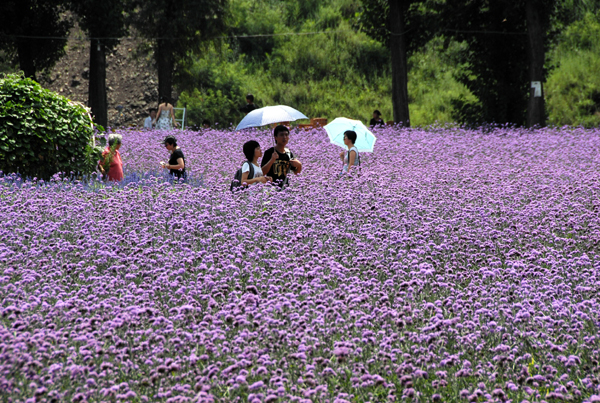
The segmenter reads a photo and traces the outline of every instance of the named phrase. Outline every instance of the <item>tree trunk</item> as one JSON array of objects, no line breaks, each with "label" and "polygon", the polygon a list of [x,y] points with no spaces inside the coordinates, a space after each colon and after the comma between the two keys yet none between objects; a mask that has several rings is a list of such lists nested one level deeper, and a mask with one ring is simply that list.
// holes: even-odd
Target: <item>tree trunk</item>
[{"label": "tree trunk", "polygon": [[[544,78],[544,71],[543,69],[545,56],[544,43],[544,33],[542,21],[542,15],[541,5],[537,4],[534,0],[526,0],[526,13],[528,37],[529,72],[530,82],[530,92],[527,113],[527,127],[540,126],[545,126],[545,109],[543,88]],[[538,90],[532,87],[538,86]],[[533,83],[539,83],[539,85]]]},{"label": "tree trunk", "polygon": [[407,50],[406,46],[404,16],[406,9],[406,0],[389,0],[390,11],[389,16],[389,25],[391,33],[389,42],[391,51],[392,73],[392,97],[394,121],[408,127],[410,126],[407,84],[408,79],[407,62]]},{"label": "tree trunk", "polygon": [[167,41],[159,40],[157,44],[156,54],[158,75],[158,85],[159,103],[161,98],[162,97],[166,97],[171,101],[172,91],[172,81],[174,65],[172,52],[170,51],[170,47]]},{"label": "tree trunk", "polygon": [[23,71],[25,76],[36,80],[36,71],[35,64],[33,59],[32,48],[27,38],[17,38],[17,49],[19,65],[20,69]]},{"label": "tree trunk", "polygon": [[[25,76],[34,80],[36,80],[36,70],[34,60],[34,56],[32,52],[32,47],[30,41],[36,40],[32,38],[17,38],[16,40],[18,63],[19,61],[19,68],[23,71]],[[30,1],[23,0],[15,2],[17,14],[19,20],[18,24],[25,24],[27,17],[31,11],[32,6]],[[19,28],[19,32],[16,32],[17,35],[32,35],[22,28]]]},{"label": "tree trunk", "polygon": [[90,107],[95,123],[100,125],[105,128],[108,126],[107,107],[106,76],[106,65],[105,46],[98,40],[92,40],[90,50],[89,94],[89,99],[88,106]]}]

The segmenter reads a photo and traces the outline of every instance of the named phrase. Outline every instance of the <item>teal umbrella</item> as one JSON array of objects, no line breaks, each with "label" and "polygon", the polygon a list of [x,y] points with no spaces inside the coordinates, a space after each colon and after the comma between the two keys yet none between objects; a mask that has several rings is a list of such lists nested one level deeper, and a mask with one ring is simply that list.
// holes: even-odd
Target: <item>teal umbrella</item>
[{"label": "teal umbrella", "polygon": [[349,130],[356,132],[357,138],[354,145],[358,150],[360,152],[373,152],[376,138],[361,121],[348,119],[349,118],[340,117],[335,119],[324,127],[329,137],[331,143],[339,146],[345,149],[347,148],[343,140],[345,132]]}]

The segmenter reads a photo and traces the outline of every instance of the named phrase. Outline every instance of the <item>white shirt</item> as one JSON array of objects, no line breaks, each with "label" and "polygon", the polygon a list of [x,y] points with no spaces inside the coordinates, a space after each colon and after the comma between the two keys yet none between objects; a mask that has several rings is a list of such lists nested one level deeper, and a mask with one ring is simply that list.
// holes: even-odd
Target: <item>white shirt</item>
[{"label": "white shirt", "polygon": [[144,128],[147,129],[152,129],[152,119],[149,115],[145,120],[144,123]]},{"label": "white shirt", "polygon": [[[248,177],[248,179],[252,179],[264,176],[263,173],[262,168],[252,163],[252,164],[254,168],[254,175],[252,178]],[[250,168],[249,164],[250,163],[246,162],[242,165],[242,173],[249,172]]]}]

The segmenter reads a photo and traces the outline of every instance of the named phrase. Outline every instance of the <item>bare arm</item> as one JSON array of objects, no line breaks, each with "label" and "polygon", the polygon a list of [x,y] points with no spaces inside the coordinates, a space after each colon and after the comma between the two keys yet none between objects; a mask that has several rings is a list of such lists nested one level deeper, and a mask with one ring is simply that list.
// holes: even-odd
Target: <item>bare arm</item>
[{"label": "bare arm", "polygon": [[249,171],[243,173],[241,182],[244,183],[250,184],[257,183],[265,183],[268,181],[267,177],[263,176],[251,179],[248,179],[249,173]]},{"label": "bare arm", "polygon": [[155,124],[157,120],[160,115],[162,108],[163,107],[159,105],[159,107],[157,111],[156,116],[153,120],[152,123]]},{"label": "bare arm", "polygon": [[175,119],[174,113],[174,109],[172,105],[170,109],[170,110],[173,123],[176,127],[177,123]]},{"label": "bare arm", "polygon": [[185,168],[185,164],[183,158],[178,158],[177,160],[177,164],[175,165],[165,164],[163,167],[167,169],[177,169],[182,170]]},{"label": "bare arm", "polygon": [[354,151],[350,151],[349,159],[348,172],[349,174],[351,169],[354,165],[354,164],[356,157],[356,151],[352,150]]},{"label": "bare arm", "polygon": [[301,173],[302,169],[300,161],[298,159],[294,158],[295,159],[290,160],[290,165],[296,169],[292,170],[296,175]]},{"label": "bare arm", "polygon": [[270,170],[273,164],[279,157],[278,153],[275,151],[274,151],[271,158],[267,164],[263,165],[262,168],[263,173],[268,173]]}]

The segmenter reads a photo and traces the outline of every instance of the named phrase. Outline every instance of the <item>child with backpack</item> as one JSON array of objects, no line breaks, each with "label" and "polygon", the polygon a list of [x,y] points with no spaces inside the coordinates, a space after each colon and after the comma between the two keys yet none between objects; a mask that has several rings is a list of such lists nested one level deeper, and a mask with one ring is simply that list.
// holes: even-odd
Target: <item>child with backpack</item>
[{"label": "child with backpack", "polygon": [[243,146],[243,151],[247,161],[243,163],[242,167],[237,171],[234,180],[231,184],[230,191],[240,187],[244,184],[249,185],[256,183],[263,183],[272,182],[272,178],[268,176],[264,176],[262,169],[258,164],[258,160],[262,155],[262,151],[258,142],[253,140],[246,142]]}]

